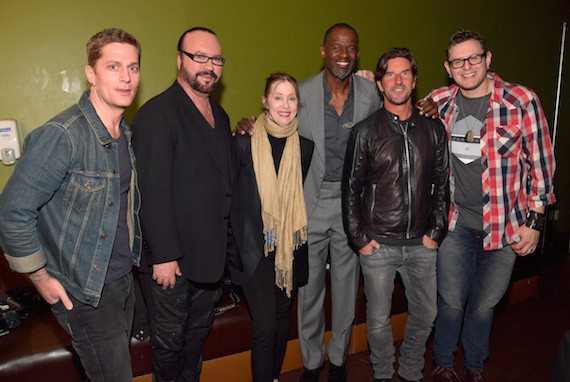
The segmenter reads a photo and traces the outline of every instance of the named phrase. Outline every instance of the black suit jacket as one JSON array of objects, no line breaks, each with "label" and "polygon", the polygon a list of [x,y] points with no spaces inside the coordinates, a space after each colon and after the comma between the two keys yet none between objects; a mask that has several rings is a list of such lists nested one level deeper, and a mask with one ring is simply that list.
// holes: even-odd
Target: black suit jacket
[{"label": "black suit jacket", "polygon": [[184,277],[200,283],[210,283],[218,281],[222,276],[226,261],[228,231],[232,189],[236,173],[235,147],[231,135],[229,118],[220,105],[210,99],[215,121],[215,128],[222,131],[226,155],[219,155],[221,146],[213,138],[212,129],[181,86],[176,81],[168,90],[150,100],[138,111],[132,123],[134,148],[137,160],[137,167],[142,200],[140,216],[145,244],[145,252],[141,264],[141,271],[152,271],[151,265],[177,260]]},{"label": "black suit jacket", "polygon": [[[235,139],[238,162],[238,178],[236,188],[235,197],[232,201],[232,215],[231,219],[235,241],[241,262],[238,266],[230,262],[229,270],[233,282],[238,285],[244,285],[250,280],[260,260],[264,254],[264,244],[263,225],[261,215],[261,205],[253,165],[251,151],[251,141],[249,135],[236,135]],[[295,252],[294,271],[296,281],[299,286],[306,284],[308,277],[308,247],[306,243]],[[305,180],[313,153],[314,142],[300,136],[302,175]]]}]

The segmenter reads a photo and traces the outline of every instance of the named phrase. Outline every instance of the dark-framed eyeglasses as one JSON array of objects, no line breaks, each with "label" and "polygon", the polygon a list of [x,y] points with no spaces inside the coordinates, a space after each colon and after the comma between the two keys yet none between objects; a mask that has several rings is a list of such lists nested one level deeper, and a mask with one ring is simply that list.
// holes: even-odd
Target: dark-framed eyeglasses
[{"label": "dark-framed eyeglasses", "polygon": [[467,58],[461,59],[456,59],[448,61],[448,64],[454,69],[458,69],[463,67],[466,61],[467,61],[472,65],[477,65],[481,63],[486,55],[487,51],[484,52],[480,54],[475,54]]},{"label": "dark-framed eyeglasses", "polygon": [[224,66],[224,65],[226,61],[224,58],[220,57],[210,57],[200,54],[194,54],[184,51],[180,51],[194,61],[198,63],[202,63],[203,64],[208,62],[208,60],[211,60],[214,65],[219,66]]}]

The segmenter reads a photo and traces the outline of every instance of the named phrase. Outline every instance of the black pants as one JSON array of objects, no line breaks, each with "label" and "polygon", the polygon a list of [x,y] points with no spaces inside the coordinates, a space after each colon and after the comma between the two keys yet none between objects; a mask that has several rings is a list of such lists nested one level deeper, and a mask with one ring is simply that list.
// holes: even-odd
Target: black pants
[{"label": "black pants", "polygon": [[221,283],[211,284],[200,284],[194,283],[182,277],[176,277],[176,284],[174,288],[165,290],[153,280],[150,274],[140,274],[140,278],[147,304],[151,336],[150,342],[153,371],[153,382],[199,382],[202,362],[202,352],[204,344],[209,333],[214,319],[214,309],[222,294]]},{"label": "black pants", "polygon": [[133,275],[130,273],[104,286],[98,308],[85,304],[68,294],[73,304],[73,309],[68,312],[60,300],[52,306],[52,311],[62,327],[72,338],[72,344],[80,358],[88,379],[93,382],[125,382],[132,381],[132,374],[129,347],[135,301]]},{"label": "black pants", "polygon": [[260,261],[249,283],[242,288],[251,316],[253,329],[251,359],[253,382],[269,382],[278,377],[280,373],[288,341],[289,327],[289,314],[294,295],[288,298],[285,292],[275,285],[275,273],[273,260],[263,257]]}]

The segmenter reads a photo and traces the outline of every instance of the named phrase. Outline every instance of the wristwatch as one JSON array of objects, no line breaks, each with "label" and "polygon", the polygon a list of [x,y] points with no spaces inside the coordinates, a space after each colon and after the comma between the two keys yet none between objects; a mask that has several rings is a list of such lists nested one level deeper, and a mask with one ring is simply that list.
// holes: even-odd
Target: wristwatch
[{"label": "wristwatch", "polygon": [[526,226],[530,228],[538,231],[542,231],[543,228],[546,220],[546,215],[532,210],[529,210],[525,224]]}]

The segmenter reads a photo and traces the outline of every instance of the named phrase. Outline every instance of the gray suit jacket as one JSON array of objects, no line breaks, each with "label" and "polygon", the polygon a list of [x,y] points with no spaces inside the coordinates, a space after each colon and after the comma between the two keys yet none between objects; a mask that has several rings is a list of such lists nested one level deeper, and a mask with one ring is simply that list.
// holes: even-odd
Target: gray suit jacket
[{"label": "gray suit jacket", "polygon": [[[300,135],[311,140],[315,143],[315,149],[307,177],[304,184],[304,190],[308,217],[310,217],[316,205],[325,171],[325,161],[326,155],[325,144],[324,109],[323,72],[299,82],[300,100],[302,104],[298,114],[299,126],[298,130]],[[377,92],[375,84],[361,77],[352,74],[352,81],[354,81],[354,111],[353,124],[360,122],[381,107],[382,101]]]}]

